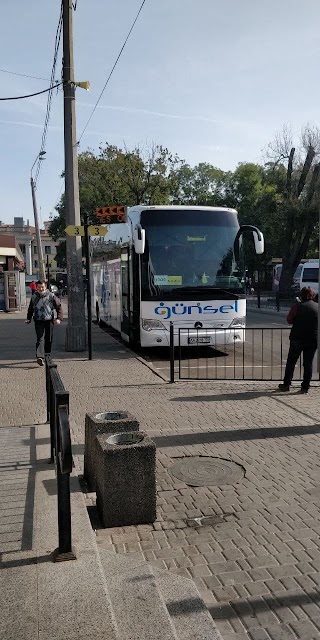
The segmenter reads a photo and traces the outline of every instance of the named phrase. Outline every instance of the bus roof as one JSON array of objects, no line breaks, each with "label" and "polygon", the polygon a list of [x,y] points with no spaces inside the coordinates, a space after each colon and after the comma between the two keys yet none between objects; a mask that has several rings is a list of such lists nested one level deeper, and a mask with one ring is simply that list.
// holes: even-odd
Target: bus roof
[{"label": "bus roof", "polygon": [[219,212],[223,211],[233,213],[237,213],[236,209],[225,207],[215,207],[194,205],[183,206],[185,205],[136,205],[129,208],[130,213],[131,212],[135,211],[140,213],[141,211],[148,210],[152,211],[153,210],[204,210],[213,212]]}]

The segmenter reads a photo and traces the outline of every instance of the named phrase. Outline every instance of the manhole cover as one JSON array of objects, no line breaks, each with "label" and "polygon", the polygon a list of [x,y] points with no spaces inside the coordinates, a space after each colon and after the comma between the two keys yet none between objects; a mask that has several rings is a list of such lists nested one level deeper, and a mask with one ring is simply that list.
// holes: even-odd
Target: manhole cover
[{"label": "manhole cover", "polygon": [[188,457],[178,460],[169,470],[172,475],[186,484],[192,486],[203,486],[231,484],[235,483],[244,477],[244,468],[240,465],[228,460],[212,457]]}]

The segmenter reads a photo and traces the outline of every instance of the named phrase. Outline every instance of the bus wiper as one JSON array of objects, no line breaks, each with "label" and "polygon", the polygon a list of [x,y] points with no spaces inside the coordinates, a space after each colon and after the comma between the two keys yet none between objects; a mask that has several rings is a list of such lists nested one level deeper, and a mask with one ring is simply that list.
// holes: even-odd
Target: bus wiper
[{"label": "bus wiper", "polygon": [[170,289],[170,293],[187,292],[193,292],[201,294],[201,292],[212,291],[216,293],[220,293],[226,295],[230,298],[239,298],[239,294],[231,290],[226,290],[218,287],[212,286],[201,286],[196,287],[192,286],[181,286],[183,287],[178,287]]}]

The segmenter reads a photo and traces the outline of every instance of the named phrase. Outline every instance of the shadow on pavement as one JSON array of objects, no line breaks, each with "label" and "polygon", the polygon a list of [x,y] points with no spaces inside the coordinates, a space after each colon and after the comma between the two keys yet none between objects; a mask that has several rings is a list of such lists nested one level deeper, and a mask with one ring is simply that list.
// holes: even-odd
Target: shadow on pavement
[{"label": "shadow on pavement", "polygon": [[[269,390],[253,391],[234,392],[227,394],[222,393],[211,395],[204,395],[184,396],[172,398],[169,400],[172,402],[201,402],[205,401],[212,402],[231,401],[236,400],[247,400],[256,399],[262,397],[272,397],[275,399],[284,399],[289,396],[296,395],[302,395],[299,393],[300,389],[297,387],[296,393],[295,391],[284,393],[280,392],[277,388]],[[274,383],[278,386],[278,381]]]},{"label": "shadow on pavement", "polygon": [[274,395],[275,391],[271,390],[269,391],[246,391],[237,393],[227,394],[219,393],[221,394],[207,395],[202,395],[186,396],[171,398],[170,401],[173,402],[201,402],[205,401],[214,402],[226,401],[239,400],[244,400],[253,399],[265,396],[269,397]]},{"label": "shadow on pavement", "polygon": [[[46,491],[48,495],[52,496],[57,495],[57,481],[56,477],[51,479],[46,479],[42,481]],[[70,492],[73,493],[80,493],[80,492],[79,488],[72,483],[70,483]]]},{"label": "shadow on pavement", "polygon": [[24,558],[13,560],[0,561],[0,568],[3,569],[9,568],[9,569],[17,567],[39,564],[52,561],[51,554],[40,556],[35,557]]},{"label": "shadow on pavement", "polygon": [[229,442],[262,439],[299,436],[308,435],[316,435],[320,434],[320,424],[314,424],[316,425],[298,426],[272,427],[266,427],[246,429],[230,429],[222,431],[193,433],[184,433],[165,436],[157,436],[151,438],[157,447],[173,447],[189,445]]},{"label": "shadow on pavement", "polygon": [[[21,542],[21,550],[23,551],[32,549],[33,543],[33,527],[34,513],[35,491],[36,469],[33,467],[29,469],[25,501],[24,515]],[[35,427],[30,427],[30,460],[36,460],[36,442]]]},{"label": "shadow on pavement", "polygon": [[[256,599],[250,598],[251,616],[255,616],[255,613],[268,611],[286,607],[301,606],[309,605],[313,602],[320,602],[320,593],[316,591],[308,593],[296,593],[288,595],[278,595],[271,597],[264,595],[263,598]],[[214,620],[215,619],[221,619],[236,618],[240,617],[244,614],[248,615],[248,602],[244,600],[242,600],[235,602],[222,603],[215,605],[208,605],[208,609]],[[284,638],[290,636],[281,636]]]},{"label": "shadow on pavement", "polygon": [[[11,443],[12,450],[11,455],[5,457],[1,466],[0,475],[2,490],[6,489],[8,501],[2,503],[2,509],[5,513],[5,515],[0,514],[0,532],[5,535],[1,540],[4,546],[0,551],[6,550],[6,544],[13,542],[17,543],[17,547],[16,551],[28,551],[32,550],[33,544],[33,530],[35,495],[35,487],[37,467],[31,463],[36,460],[36,449],[35,426],[29,428],[30,436],[22,448],[18,442],[16,450]],[[6,434],[1,429],[1,435]],[[4,449],[7,443],[4,439]]]}]

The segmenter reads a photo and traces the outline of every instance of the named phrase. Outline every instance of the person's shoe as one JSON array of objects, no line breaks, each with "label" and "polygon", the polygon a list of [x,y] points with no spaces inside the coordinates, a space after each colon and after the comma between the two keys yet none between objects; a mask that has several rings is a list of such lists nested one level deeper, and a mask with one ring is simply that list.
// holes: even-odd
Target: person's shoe
[{"label": "person's shoe", "polygon": [[278,386],[278,389],[282,392],[288,392],[290,390],[290,386],[286,384],[282,383],[281,382]]},{"label": "person's shoe", "polygon": [[304,388],[301,388],[299,392],[301,394],[306,394],[308,393],[308,389]]},{"label": "person's shoe", "polygon": [[36,359],[38,365],[41,366],[45,365],[44,364],[44,359],[40,357],[37,357],[37,361]]}]

